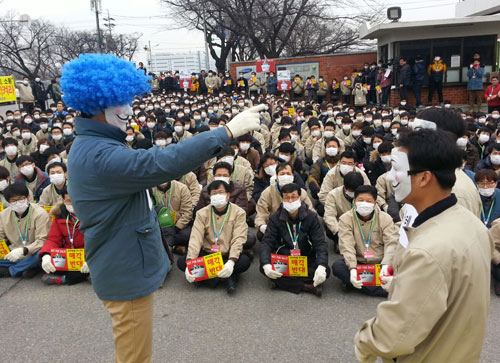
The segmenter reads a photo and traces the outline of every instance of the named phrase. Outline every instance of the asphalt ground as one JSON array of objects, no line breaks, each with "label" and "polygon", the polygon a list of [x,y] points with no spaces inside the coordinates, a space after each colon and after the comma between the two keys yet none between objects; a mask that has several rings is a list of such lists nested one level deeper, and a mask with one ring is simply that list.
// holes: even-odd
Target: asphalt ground
[{"label": "asphalt ground", "polygon": [[[339,280],[332,276],[325,282],[322,299],[304,292],[298,295],[278,290],[272,290],[268,281],[258,270],[258,260],[256,256],[249,270],[241,275],[237,292],[229,297],[223,285],[215,288],[193,286],[186,281],[183,273],[175,265],[168,275],[162,288],[155,293],[153,362],[263,362],[356,362],[353,350],[353,337],[364,321],[375,315],[376,305],[385,299],[365,296],[355,292],[342,292]],[[3,349],[0,355],[0,362],[113,362],[114,354],[111,318],[87,282],[71,286],[46,286],[40,282],[41,274],[29,280],[9,278],[0,279],[0,329]],[[492,294],[488,331],[483,350],[482,362],[499,362],[500,352],[498,327],[500,322],[500,298]],[[330,263],[338,258],[331,250]]]}]

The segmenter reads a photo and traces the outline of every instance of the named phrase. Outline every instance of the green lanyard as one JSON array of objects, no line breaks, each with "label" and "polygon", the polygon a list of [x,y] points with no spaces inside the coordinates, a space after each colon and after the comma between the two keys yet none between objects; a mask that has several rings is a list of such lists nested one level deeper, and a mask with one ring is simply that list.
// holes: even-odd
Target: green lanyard
[{"label": "green lanyard", "polygon": [[286,222],[288,231],[292,242],[293,243],[293,247],[294,249],[298,249],[298,240],[301,226],[301,222],[299,222],[298,228],[296,231],[296,236],[294,237],[289,224],[290,223]]},{"label": "green lanyard", "polygon": [[325,161],[327,165],[327,166],[329,169],[330,171],[331,169],[331,167],[327,160],[325,158]]},{"label": "green lanyard", "polygon": [[69,213],[66,219],[66,225],[68,234],[70,241],[72,247],[74,247],[74,243],[73,245],[75,230],[76,229],[79,222],[79,221],[78,217],[76,221],[74,224],[72,233],[70,233],[69,224],[69,218],[70,216]]},{"label": "green lanyard", "polygon": [[229,204],[228,208],[225,215],[221,226],[218,232],[217,232],[216,228],[216,224],[214,212],[214,208],[212,206],[212,215],[213,225],[215,240],[215,245],[218,245],[218,239],[219,239],[229,214],[231,205]]},{"label": "green lanyard", "polygon": [[172,183],[169,191],[169,196],[168,200],[167,209],[170,210],[171,201],[172,195],[173,186]]},{"label": "green lanyard", "polygon": [[31,211],[31,206],[27,207],[29,208],[27,218],[27,222],[26,224],[24,238],[21,232],[19,224],[19,218],[16,218],[16,224],[21,241],[23,245],[23,247],[25,247],[27,242],[28,236],[28,232],[30,219]]},{"label": "green lanyard", "polygon": [[369,234],[368,239],[365,238],[361,224],[356,212],[354,209],[354,214],[360,231],[363,242],[366,248],[366,251],[368,251],[369,245],[371,241],[372,233],[374,228],[374,224],[376,215],[376,211],[375,211],[371,221],[370,230]]},{"label": "green lanyard", "polygon": [[282,199],[280,191],[278,185],[278,183],[275,184],[276,190],[280,199],[280,202],[282,202]]},{"label": "green lanyard", "polygon": [[485,218],[484,207],[481,210],[481,218],[486,226],[487,226],[490,219],[491,215],[495,202],[494,198],[493,200],[489,210],[487,218]]}]

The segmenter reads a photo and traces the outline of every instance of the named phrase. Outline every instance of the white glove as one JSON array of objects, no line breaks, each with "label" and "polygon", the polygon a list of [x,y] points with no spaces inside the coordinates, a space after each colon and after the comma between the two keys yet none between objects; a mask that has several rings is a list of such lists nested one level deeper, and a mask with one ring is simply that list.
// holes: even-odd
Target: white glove
[{"label": "white glove", "polygon": [[381,282],[381,286],[384,290],[388,291],[392,282],[393,278],[393,276],[392,271],[388,271],[393,269],[390,265],[382,265],[379,278]]},{"label": "white glove", "polygon": [[42,261],[41,266],[44,271],[49,274],[52,273],[54,273],[56,270],[55,266],[52,263],[52,259],[50,255],[49,254],[45,254],[42,258]]},{"label": "white glove", "polygon": [[245,134],[251,131],[256,131],[260,129],[260,117],[259,112],[265,110],[265,104],[260,104],[244,111],[240,113],[231,120],[226,126],[232,134],[233,139]]},{"label": "white glove", "polygon": [[265,275],[271,279],[276,279],[282,277],[282,273],[276,272],[278,271],[273,270],[271,264],[267,264],[263,266],[263,268]]},{"label": "white glove", "polygon": [[88,274],[90,271],[89,272],[89,268],[86,261],[83,266],[81,268],[80,272],[84,274]]},{"label": "white glove", "polygon": [[368,355],[361,353],[356,345],[355,346],[355,355],[359,362],[364,363],[371,363],[376,362],[377,358],[378,357]]},{"label": "white glove", "polygon": [[188,268],[186,266],[185,272],[185,276],[187,280],[189,283],[193,283],[195,279],[195,276],[190,273]]},{"label": "white glove", "polygon": [[17,248],[13,250],[10,253],[5,256],[5,260],[6,259],[12,262],[16,262],[25,258],[25,257],[23,254],[23,248]]},{"label": "white glove", "polygon": [[267,224],[263,224],[265,225],[261,225],[259,228],[260,232],[264,234],[265,234],[265,232],[267,228]]},{"label": "white glove", "polygon": [[358,280],[357,277],[357,270],[355,269],[351,269],[350,272],[350,281],[353,286],[358,289],[361,289],[362,287],[362,281]]},{"label": "white glove", "polygon": [[315,287],[325,282],[327,276],[326,272],[326,268],[323,266],[319,265],[316,270],[314,275],[313,282],[313,286]]},{"label": "white glove", "polygon": [[228,260],[224,265],[224,268],[219,272],[217,276],[220,278],[228,278],[232,275],[234,268],[234,263],[232,260]]}]

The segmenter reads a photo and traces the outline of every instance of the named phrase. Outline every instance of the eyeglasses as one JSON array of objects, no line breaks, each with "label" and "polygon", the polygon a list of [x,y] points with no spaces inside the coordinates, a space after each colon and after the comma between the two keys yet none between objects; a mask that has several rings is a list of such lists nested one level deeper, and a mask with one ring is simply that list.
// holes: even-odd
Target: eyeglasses
[{"label": "eyeglasses", "polygon": [[283,198],[282,198],[284,202],[294,202],[299,199],[297,198],[299,197],[294,196],[283,196]]},{"label": "eyeglasses", "polygon": [[496,186],[497,183],[494,181],[487,181],[485,182],[478,182],[476,183],[478,187],[483,188],[492,187]]}]

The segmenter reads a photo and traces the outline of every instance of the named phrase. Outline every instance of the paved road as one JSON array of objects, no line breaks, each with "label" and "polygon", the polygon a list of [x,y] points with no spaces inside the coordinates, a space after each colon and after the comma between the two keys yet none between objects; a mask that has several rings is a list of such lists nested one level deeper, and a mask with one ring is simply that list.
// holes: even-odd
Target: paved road
[{"label": "paved road", "polygon": [[[250,270],[242,275],[237,294],[229,297],[222,286],[212,289],[203,287],[197,288],[187,283],[182,272],[175,267],[167,277],[165,284],[155,295],[154,362],[183,362],[234,361],[253,362],[274,361],[297,362],[355,362],[353,351],[353,337],[363,321],[373,316],[377,305],[383,299],[366,297],[356,293],[343,293],[337,279],[331,277],[327,280],[322,299],[306,294],[296,295],[271,289],[265,277],[258,272],[258,265],[255,259]],[[71,286],[46,286],[40,283],[40,275],[31,280],[15,279],[0,279],[0,323],[3,349],[1,355],[1,362],[113,362],[113,345],[110,318],[88,283]],[[500,320],[500,299],[492,294],[489,329],[483,352],[482,362],[499,362],[500,351],[498,327]],[[333,254],[331,261],[339,257]]]}]

